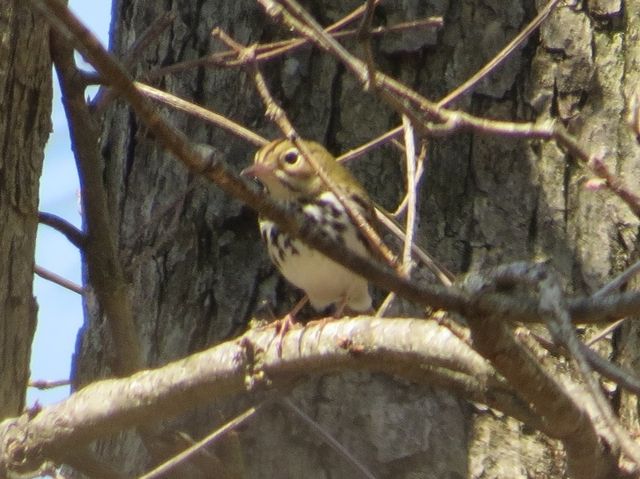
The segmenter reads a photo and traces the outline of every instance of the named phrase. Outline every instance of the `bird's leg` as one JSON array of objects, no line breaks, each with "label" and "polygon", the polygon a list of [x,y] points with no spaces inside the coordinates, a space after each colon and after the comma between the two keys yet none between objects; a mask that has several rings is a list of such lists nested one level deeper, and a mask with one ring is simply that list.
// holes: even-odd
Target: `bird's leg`
[{"label": "bird's leg", "polygon": [[333,317],[334,319],[338,319],[342,317],[345,311],[345,309],[347,305],[347,298],[345,294],[341,299],[339,303],[336,304],[336,307],[334,311]]},{"label": "bird's leg", "polygon": [[348,313],[350,308],[347,308],[347,298],[345,294],[335,306],[334,312],[332,316],[326,316],[322,318],[312,321],[308,323],[309,325],[313,324],[322,327],[329,322],[342,317],[346,309]]},{"label": "bird's leg", "polygon": [[289,330],[296,324],[295,317],[309,300],[308,295],[305,295],[282,319],[275,322],[277,343],[276,345],[278,356],[281,357],[282,349],[282,344],[284,337]]}]

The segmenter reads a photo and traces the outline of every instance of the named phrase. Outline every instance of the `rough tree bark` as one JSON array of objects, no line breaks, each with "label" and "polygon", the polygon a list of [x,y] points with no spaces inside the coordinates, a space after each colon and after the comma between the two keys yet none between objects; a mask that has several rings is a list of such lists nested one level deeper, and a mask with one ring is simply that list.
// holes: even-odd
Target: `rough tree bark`
[{"label": "rough tree bark", "polygon": [[[105,116],[103,138],[104,176],[111,200],[111,216],[119,234],[119,249],[128,273],[145,355],[150,365],[157,365],[237,335],[265,302],[282,314],[296,297],[269,263],[257,234],[255,215],[182,167],[154,145],[125,106],[115,104]],[[592,291],[636,257],[637,219],[609,193],[588,191],[583,185],[589,175],[554,145],[468,133],[432,140],[420,201],[419,243],[458,274],[514,260],[550,258],[573,292]],[[290,392],[292,399],[380,477],[560,477],[564,468],[557,444],[528,431],[513,420],[480,413],[473,415],[464,403],[448,394],[365,373],[349,373],[306,379]],[[535,36],[457,106],[480,116],[510,120],[554,118],[565,123],[593,152],[606,154],[607,162],[632,185],[640,175],[633,157],[638,145],[624,120],[634,87],[638,82],[639,47],[633,45],[640,1],[630,0],[623,10],[619,1],[603,1],[559,7]],[[523,0],[513,2],[436,0],[429,2],[390,2],[378,7],[377,16],[387,24],[432,15],[443,15],[446,25],[439,33],[418,31],[374,42],[377,65],[432,99],[441,98],[484,64],[534,16],[539,2]],[[308,48],[264,66],[272,88],[304,137],[321,141],[337,154],[362,143],[400,123],[396,114],[364,92],[335,60]],[[135,73],[210,53],[218,47],[208,33],[218,26],[242,43],[263,42],[287,32],[274,26],[253,1],[168,2],[117,0],[115,7],[113,50],[122,56],[147,26],[168,7],[177,13],[177,21],[141,58]],[[239,437],[246,477],[353,477],[351,468],[285,410],[274,408],[243,430]],[[200,68],[164,78],[161,87],[211,108],[270,137],[278,136],[243,71]],[[352,165],[376,201],[391,209],[401,198],[402,171],[397,152],[387,146]],[[109,338],[100,313],[89,295],[87,323],[80,337],[75,373],[76,386],[108,374]],[[197,120],[173,113],[174,122],[196,142],[214,144],[238,170],[249,163],[253,148]],[[173,424],[199,436],[253,401],[249,396],[190,414]],[[104,452],[133,471],[145,469],[144,455],[133,436]],[[339,18],[359,3],[337,1],[306,3],[324,25]]]},{"label": "rough tree bark", "polygon": [[32,339],[35,328],[37,307],[32,291],[36,229],[38,222],[38,191],[44,148],[50,129],[51,99],[51,64],[48,52],[48,30],[37,23],[24,2],[4,0],[0,6],[0,146],[0,252],[0,357],[0,419],[20,413],[24,406],[26,387],[29,376],[29,365]]}]

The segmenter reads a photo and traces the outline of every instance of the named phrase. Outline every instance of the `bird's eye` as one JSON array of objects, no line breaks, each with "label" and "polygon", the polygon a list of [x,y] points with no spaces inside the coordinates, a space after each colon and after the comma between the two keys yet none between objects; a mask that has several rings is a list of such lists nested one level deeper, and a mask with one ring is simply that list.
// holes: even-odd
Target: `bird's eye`
[{"label": "bird's eye", "polygon": [[283,158],[284,162],[290,165],[293,165],[298,162],[300,156],[298,151],[296,150],[291,150],[287,152],[286,152]]}]

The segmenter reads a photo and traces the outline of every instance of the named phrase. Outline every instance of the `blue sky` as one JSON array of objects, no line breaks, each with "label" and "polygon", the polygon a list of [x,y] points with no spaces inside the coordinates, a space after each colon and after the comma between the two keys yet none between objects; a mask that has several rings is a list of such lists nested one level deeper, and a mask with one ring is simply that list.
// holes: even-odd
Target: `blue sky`
[{"label": "blue sky", "polygon": [[[82,323],[82,306],[80,296],[35,275],[34,291],[39,307],[37,328],[32,351],[31,379],[52,381],[68,378],[78,330]],[[43,174],[40,187],[40,210],[58,215],[77,226],[81,225],[78,201],[79,185],[73,157],[71,152],[66,121],[61,103],[57,79],[54,77],[54,100],[52,118],[53,129],[46,148]],[[41,266],[77,283],[81,284],[80,260],[79,251],[60,234],[46,226],[39,226],[36,248],[36,263]],[[69,0],[70,7],[101,40],[106,46],[111,13],[111,0]],[[36,400],[43,404],[55,402],[67,396],[70,390],[66,387],[45,391],[29,389],[26,403],[31,406]]]}]

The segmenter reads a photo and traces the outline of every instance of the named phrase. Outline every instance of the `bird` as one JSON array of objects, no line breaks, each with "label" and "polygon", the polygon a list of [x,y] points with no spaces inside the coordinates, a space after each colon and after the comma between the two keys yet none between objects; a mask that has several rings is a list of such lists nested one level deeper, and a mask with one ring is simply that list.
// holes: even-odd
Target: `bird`
[{"label": "bird", "polygon": [[[365,258],[370,258],[374,256],[368,242],[353,221],[343,205],[290,139],[278,139],[265,145],[257,151],[252,165],[242,171],[242,175],[259,180],[272,200],[302,213],[304,220],[309,222],[345,248]],[[372,301],[367,280],[282,230],[274,221],[259,215],[259,229],[271,260],[288,282],[305,292],[312,307],[318,312],[334,306],[334,317],[346,312],[361,313],[371,311]],[[357,209],[366,220],[374,218],[373,203],[364,188],[342,164],[321,144],[306,140],[300,140],[320,167],[349,203],[350,207]]]}]

